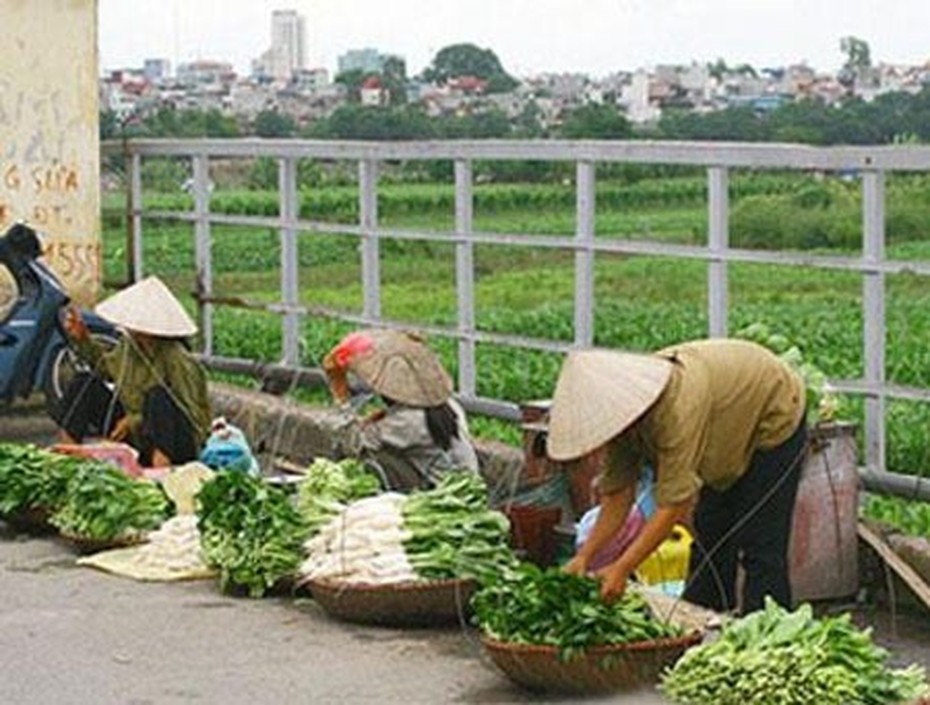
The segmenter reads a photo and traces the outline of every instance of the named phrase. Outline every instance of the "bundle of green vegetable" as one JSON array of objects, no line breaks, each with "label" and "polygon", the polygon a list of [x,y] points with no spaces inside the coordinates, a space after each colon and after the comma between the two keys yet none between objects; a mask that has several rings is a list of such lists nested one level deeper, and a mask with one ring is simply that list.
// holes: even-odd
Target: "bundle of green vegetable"
[{"label": "bundle of green vegetable", "polygon": [[346,503],[374,495],[381,491],[380,479],[360,461],[355,459],[347,459],[336,461],[318,457],[308,468],[305,476],[298,486],[297,507],[310,533],[315,533],[345,507]]},{"label": "bundle of green vegetable", "polygon": [[657,620],[642,595],[628,590],[618,601],[608,604],[601,599],[599,582],[593,578],[570,575],[557,568],[542,569],[532,564],[521,564],[518,568],[501,573],[496,580],[486,582],[472,600],[476,621],[487,636],[502,642],[552,646],[557,647],[562,658],[567,661],[589,647],[652,640],[681,635],[681,630],[676,626]]},{"label": "bundle of green vegetable", "polygon": [[8,516],[33,509],[55,510],[64,502],[68,481],[79,465],[79,461],[71,457],[43,450],[33,445],[6,443],[0,443],[0,516]]},{"label": "bundle of green vegetable", "polygon": [[516,561],[508,545],[509,525],[505,516],[488,508],[486,486],[478,474],[464,472],[447,475],[435,489],[419,491],[406,495],[390,492],[349,502],[304,545],[307,556],[300,569],[301,581],[334,580],[345,583],[384,584],[415,581],[466,578],[486,579],[513,565]]},{"label": "bundle of green vegetable", "polygon": [[873,519],[910,536],[914,536],[930,538],[930,503],[919,500],[888,496],[868,495],[862,509],[862,514],[866,517]]},{"label": "bundle of green vegetable", "polygon": [[108,463],[86,459],[80,459],[73,474],[68,481],[64,502],[49,520],[64,533],[85,539],[103,541],[127,537],[157,528],[170,513],[170,504],[160,487],[151,481],[132,478]]},{"label": "bundle of green vegetable", "polygon": [[515,558],[509,546],[509,522],[503,514],[488,507],[487,486],[477,473],[460,472],[447,475],[434,489],[412,493],[403,504],[402,509],[404,529],[410,533],[404,544],[407,557],[417,574],[427,579],[442,579],[472,577],[482,580],[493,579],[502,571],[515,564]]},{"label": "bundle of green vegetable", "polygon": [[306,530],[297,511],[284,491],[248,474],[235,471],[220,471],[202,487],[197,496],[202,553],[208,564],[219,569],[221,587],[225,590],[235,586],[245,588],[251,597],[260,597],[280,580],[294,575],[300,562],[301,546]]},{"label": "bundle of green vegetable", "polygon": [[745,339],[767,347],[793,368],[805,381],[808,421],[812,424],[833,420],[841,410],[840,398],[828,383],[826,375],[815,365],[804,358],[800,348],[783,335],[771,332],[767,325],[757,322],[737,332],[736,337]]},{"label": "bundle of green vegetable", "polygon": [[684,704],[742,705],[749,703],[804,705],[877,705],[908,702],[927,693],[923,670],[916,666],[894,671],[885,666],[887,652],[872,642],[869,630],[859,630],[851,623],[849,615],[815,619],[808,604],[791,613],[768,599],[765,608],[726,625],[718,640],[690,649],[664,676],[660,687],[673,701]]}]

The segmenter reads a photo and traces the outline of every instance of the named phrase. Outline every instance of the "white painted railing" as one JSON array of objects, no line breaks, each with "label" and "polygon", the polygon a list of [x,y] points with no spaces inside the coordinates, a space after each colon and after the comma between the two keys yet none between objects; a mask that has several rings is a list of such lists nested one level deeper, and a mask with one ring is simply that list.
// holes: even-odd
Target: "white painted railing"
[{"label": "white painted railing", "polygon": [[[594,341],[594,263],[597,253],[641,254],[701,260],[708,262],[708,336],[725,336],[728,330],[728,263],[736,262],[802,266],[860,273],[863,281],[863,379],[830,381],[841,391],[865,396],[865,467],[878,472],[885,469],[885,405],[888,398],[930,401],[929,389],[890,384],[885,379],[885,277],[904,272],[930,277],[930,262],[888,260],[885,255],[885,174],[890,171],[930,171],[930,147],[913,146],[824,148],[778,144],[569,141],[495,141],[388,143],[245,139],[237,140],[133,140],[103,145],[105,154],[126,154],[132,202],[132,272],[142,273],[143,217],[175,218],[195,223],[198,289],[206,302],[203,307],[204,353],[212,355],[212,287],[210,233],[211,224],[247,224],[278,228],[281,239],[281,301],[268,307],[281,315],[283,323],[283,365],[298,365],[300,317],[309,312],[298,304],[297,232],[345,233],[361,239],[363,299],[362,315],[341,317],[358,325],[404,326],[404,322],[384,320],[381,316],[379,246],[381,238],[450,240],[449,233],[382,228],[377,217],[378,164],[386,160],[449,160],[455,165],[455,249],[458,323],[454,329],[440,328],[425,331],[456,337],[458,345],[459,394],[473,405],[514,415],[514,405],[476,398],[475,344],[482,341],[557,352]],[[863,249],[858,257],[740,249],[729,247],[729,172],[734,168],[852,171],[860,173],[863,192]],[[568,249],[575,252],[574,337],[573,344],[483,332],[476,329],[474,247],[480,243]],[[705,166],[708,180],[708,241],[706,246],[595,238],[595,165],[614,162]],[[570,161],[576,164],[576,225],[574,237],[536,236],[473,231],[473,161],[480,160]],[[278,218],[221,215],[209,212],[209,162],[210,158],[269,157],[279,160],[280,209]],[[351,160],[359,164],[359,223],[354,226],[299,219],[296,165],[300,159]],[[175,157],[192,159],[194,211],[143,213],[140,168],[145,157]]]}]

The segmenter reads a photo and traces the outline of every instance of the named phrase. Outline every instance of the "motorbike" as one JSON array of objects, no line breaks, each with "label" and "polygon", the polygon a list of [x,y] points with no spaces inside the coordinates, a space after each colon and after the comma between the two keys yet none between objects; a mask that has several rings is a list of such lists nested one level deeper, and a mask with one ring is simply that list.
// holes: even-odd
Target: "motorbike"
[{"label": "motorbike", "polygon": [[[85,367],[68,340],[64,327],[65,315],[71,305],[71,298],[56,275],[41,261],[42,250],[40,238],[34,229],[23,223],[16,223],[0,238],[0,404],[9,404],[18,397],[27,397],[37,392],[44,394],[47,409],[57,408],[71,378]],[[81,314],[93,339],[108,347],[115,346],[120,335],[114,326],[93,312],[81,310]]]}]

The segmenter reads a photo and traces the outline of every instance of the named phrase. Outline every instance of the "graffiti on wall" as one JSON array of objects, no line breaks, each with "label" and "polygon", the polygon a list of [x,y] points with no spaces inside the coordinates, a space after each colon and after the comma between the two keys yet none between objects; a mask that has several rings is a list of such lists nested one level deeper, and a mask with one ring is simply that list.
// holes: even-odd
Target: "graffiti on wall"
[{"label": "graffiti on wall", "polygon": [[[99,152],[96,92],[97,62],[95,40],[95,2],[53,0],[43,3],[21,3],[0,7],[0,21],[13,39],[35,35],[35,27],[42,27],[44,42],[12,41],[14,49],[0,67],[0,230],[17,221],[29,222],[42,236],[45,260],[58,273],[76,300],[90,302],[98,290],[100,267],[98,166]],[[46,50],[49,43],[57,47],[52,55]],[[65,22],[60,15],[70,14]]]}]

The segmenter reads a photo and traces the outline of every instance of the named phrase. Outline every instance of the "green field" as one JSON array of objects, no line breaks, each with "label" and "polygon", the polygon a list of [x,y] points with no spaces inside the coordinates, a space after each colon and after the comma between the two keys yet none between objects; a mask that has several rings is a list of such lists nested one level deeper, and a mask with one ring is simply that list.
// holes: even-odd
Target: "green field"
[{"label": "green field", "polygon": [[[760,321],[799,343],[806,357],[832,378],[862,376],[862,278],[842,272],[783,266],[739,264],[730,266],[730,330]],[[665,257],[597,255],[595,286],[595,343],[634,350],[649,350],[686,339],[706,336],[706,264]],[[476,321],[480,330],[570,341],[572,331],[574,261],[571,253],[511,246],[476,245]],[[452,243],[388,240],[381,244],[382,316],[416,325],[454,325],[456,318],[455,261]],[[215,293],[271,302],[278,298],[280,253],[276,229],[217,225],[212,230]],[[930,359],[925,332],[930,326],[930,293],[923,277],[898,274],[887,278],[888,378],[895,383],[930,387]],[[300,233],[299,246],[301,303],[355,313],[361,311],[362,297],[358,242],[352,236]],[[689,186],[663,206],[658,195],[642,204],[598,205],[597,236],[673,242],[704,242],[707,216],[702,193]],[[478,394],[517,402],[551,396],[560,363],[559,355],[480,344],[478,348]],[[573,199],[559,197],[541,205],[535,196],[507,196],[517,205],[477,196],[475,230],[491,232],[568,235],[574,230]],[[222,308],[216,314],[214,350],[217,354],[274,361],[280,358],[280,321],[270,313]],[[146,273],[158,273],[180,292],[193,291],[193,227],[187,223],[144,221],[144,257]],[[930,469],[930,442],[925,440],[930,411],[925,403],[890,403],[888,429],[889,469],[922,475]],[[404,187],[394,186],[380,219],[384,227],[451,231],[452,219],[447,196],[424,199],[427,188],[411,185],[411,205],[402,208]],[[105,211],[105,270],[109,280],[125,278],[125,225],[115,196]],[[335,320],[314,316],[304,322],[302,359],[313,366],[350,326]],[[930,260],[930,240],[890,236],[889,258]],[[317,193],[312,218],[329,222],[350,222],[341,194],[329,195],[335,214],[315,212],[326,199]],[[268,194],[236,195],[237,211],[271,216]],[[456,365],[454,340],[431,340],[453,373]],[[475,419],[477,431],[516,441],[517,432]],[[186,207],[185,198],[156,196],[146,207]],[[214,208],[226,210],[234,195],[214,194]],[[861,405],[851,399],[845,412],[851,420],[860,420]],[[827,211],[816,216],[827,222],[842,220]]]}]

